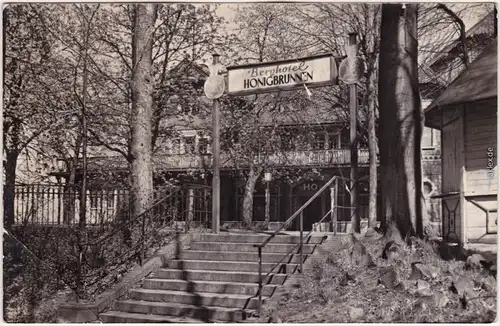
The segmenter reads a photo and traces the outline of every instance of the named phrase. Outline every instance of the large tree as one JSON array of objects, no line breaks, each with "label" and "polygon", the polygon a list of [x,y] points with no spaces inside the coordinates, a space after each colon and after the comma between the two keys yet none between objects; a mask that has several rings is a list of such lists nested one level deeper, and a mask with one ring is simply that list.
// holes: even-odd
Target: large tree
[{"label": "large tree", "polygon": [[423,118],[420,101],[417,70],[417,4],[383,4],[382,9],[381,34],[379,69],[380,140],[380,158],[382,206],[382,221],[384,230],[391,230],[394,225],[403,236],[423,235],[422,214],[422,179],[420,145],[423,123]]},{"label": "large tree", "polygon": [[138,215],[148,208],[152,196],[153,188],[152,142],[153,94],[152,47],[153,41],[154,27],[157,15],[157,5],[151,4],[136,4],[135,6],[132,45],[132,75],[131,84],[132,106],[131,137],[131,187],[133,198],[134,216]]}]

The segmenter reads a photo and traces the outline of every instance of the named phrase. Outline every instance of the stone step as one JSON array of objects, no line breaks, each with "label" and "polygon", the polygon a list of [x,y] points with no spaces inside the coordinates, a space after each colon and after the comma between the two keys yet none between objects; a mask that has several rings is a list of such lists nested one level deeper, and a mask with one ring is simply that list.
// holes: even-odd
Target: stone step
[{"label": "stone step", "polygon": [[138,313],[133,313],[118,311],[114,311],[113,310],[100,314],[100,320],[104,323],[194,323],[199,324],[207,322],[201,319],[197,319],[185,317],[181,317],[161,315],[146,314]]},{"label": "stone step", "polygon": [[258,309],[258,297],[246,295],[209,293],[204,292],[196,293],[192,293],[180,291],[172,291],[138,288],[129,291],[130,298],[134,300],[139,300],[157,302],[167,302],[176,303],[199,306],[211,306],[231,308],[250,309]]},{"label": "stone step", "polygon": [[[259,262],[259,257],[257,252],[251,253],[253,252],[221,251],[222,252],[214,251],[188,250],[181,253],[181,258],[187,260],[201,260],[218,261],[227,262],[232,261],[255,262]],[[262,262],[269,263],[277,263],[281,261],[284,263],[300,263],[300,256],[297,254],[293,255],[289,255],[285,258],[286,254],[278,253],[263,253],[262,256]],[[305,259],[305,255],[302,257]]]},{"label": "stone step", "polygon": [[[160,279],[151,278],[143,280],[143,289],[167,290],[174,291],[181,291],[193,293],[199,292],[206,293],[213,293],[234,294],[254,296],[258,294],[258,284],[254,283],[247,283],[211,281],[200,281],[171,279],[173,280],[165,279]],[[262,291],[262,296],[270,296],[273,294],[277,287],[276,285],[264,285]]]},{"label": "stone step", "polygon": [[[191,243],[190,248],[192,250],[215,251],[229,251],[246,252],[250,252],[254,253],[257,252],[257,248],[253,246],[258,243],[244,243],[222,242],[205,242],[199,241]],[[293,248],[295,253],[299,253],[299,248],[294,248],[297,244],[269,243],[263,249],[263,253],[290,253]],[[303,244],[303,254],[311,254],[316,246],[315,244]]]},{"label": "stone step", "polygon": [[[152,277],[159,279],[183,279],[205,281],[219,281],[232,282],[253,283],[257,283],[259,277],[257,272],[229,271],[219,271],[211,270],[213,271],[199,270],[186,270],[176,269],[160,268]],[[277,274],[273,273],[263,278],[263,284],[271,284],[282,285],[286,279],[287,274]]]},{"label": "stone step", "polygon": [[[221,233],[220,235],[207,233],[202,235],[199,241],[206,242],[223,242],[246,243],[261,243],[266,240],[270,236],[268,234],[242,233]],[[291,244],[298,243],[300,238],[299,235],[278,235],[270,240],[270,243],[280,243]],[[303,243],[314,244],[321,244],[325,236],[323,235],[312,235],[305,239]]]},{"label": "stone step", "polygon": [[183,304],[168,302],[153,302],[129,300],[124,300],[115,302],[114,309],[122,312],[140,314],[145,316],[154,315],[185,317],[199,319],[205,321],[224,321],[235,322],[243,320],[246,316],[246,311],[239,309],[234,309],[219,307]]},{"label": "stone step", "polygon": [[[213,271],[231,271],[254,272],[258,272],[259,267],[257,262],[221,261],[197,260],[169,260],[167,263],[168,268],[172,269],[189,270],[206,270],[207,274]],[[272,270],[275,273],[285,273],[290,274],[296,271],[298,264],[291,264],[283,263],[279,264],[271,263],[262,263],[262,271],[266,273]]]}]

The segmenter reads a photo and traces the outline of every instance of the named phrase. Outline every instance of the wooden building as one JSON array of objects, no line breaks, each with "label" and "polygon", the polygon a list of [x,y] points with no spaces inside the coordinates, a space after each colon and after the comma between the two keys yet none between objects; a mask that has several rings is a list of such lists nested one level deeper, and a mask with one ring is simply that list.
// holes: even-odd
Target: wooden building
[{"label": "wooden building", "polygon": [[496,241],[497,225],[498,182],[497,157],[497,40],[486,47],[482,52],[425,110],[426,126],[441,130],[442,177],[441,194],[433,196],[434,200],[440,200],[442,204],[442,233],[445,240],[458,242],[466,246],[468,242],[487,241]]}]

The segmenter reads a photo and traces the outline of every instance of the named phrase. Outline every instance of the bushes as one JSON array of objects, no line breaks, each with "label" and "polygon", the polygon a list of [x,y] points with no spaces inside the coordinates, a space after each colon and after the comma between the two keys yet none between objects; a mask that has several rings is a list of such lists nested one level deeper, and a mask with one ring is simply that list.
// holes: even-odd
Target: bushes
[{"label": "bushes", "polygon": [[4,259],[3,263],[4,281],[4,317],[7,322],[18,323],[47,323],[56,321],[56,312],[54,306],[48,305],[39,306],[41,302],[49,302],[51,297],[65,286],[63,283],[59,283],[57,277],[54,277],[54,270],[48,267],[41,260],[37,258],[34,252],[25,247],[16,239],[9,235],[4,234]]},{"label": "bushes", "polygon": [[[4,234],[4,259],[3,263],[4,281],[4,313],[6,321],[28,323],[54,322],[56,318],[56,298],[63,292],[70,294],[71,300],[92,301],[94,297],[119,281],[120,277],[139,264],[140,241],[144,238],[138,227],[131,227],[132,246],[125,245],[122,232],[114,232],[102,242],[97,241],[104,236],[101,228],[88,228],[80,231],[76,226],[52,226],[29,225],[15,228],[10,235]],[[160,248],[172,240],[175,235],[171,232],[162,232],[163,222],[157,221],[149,224],[145,234],[147,239],[145,257],[151,257]],[[82,283],[79,289],[77,280],[80,272]],[[65,297],[57,299],[64,302],[70,299]],[[77,262],[81,256],[81,269]]]}]

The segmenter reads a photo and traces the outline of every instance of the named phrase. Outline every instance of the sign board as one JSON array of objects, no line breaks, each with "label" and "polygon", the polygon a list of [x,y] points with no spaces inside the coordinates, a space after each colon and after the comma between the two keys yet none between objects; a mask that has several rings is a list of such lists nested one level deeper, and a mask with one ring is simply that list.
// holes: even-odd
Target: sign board
[{"label": "sign board", "polygon": [[254,64],[230,67],[227,68],[228,86],[227,93],[231,95],[244,95],[302,88],[305,84],[308,88],[329,85],[337,84],[337,69],[334,57],[330,54],[323,54],[317,56]]},{"label": "sign board", "polygon": [[210,75],[205,82],[204,87],[204,91],[207,98],[211,99],[211,100],[220,98],[223,94],[225,89],[225,82],[223,76],[217,75]]},{"label": "sign board", "polygon": [[364,72],[365,68],[364,62],[361,58],[357,57],[348,57],[343,60],[339,67],[339,77],[344,83],[349,84],[354,84],[360,79]]}]

